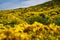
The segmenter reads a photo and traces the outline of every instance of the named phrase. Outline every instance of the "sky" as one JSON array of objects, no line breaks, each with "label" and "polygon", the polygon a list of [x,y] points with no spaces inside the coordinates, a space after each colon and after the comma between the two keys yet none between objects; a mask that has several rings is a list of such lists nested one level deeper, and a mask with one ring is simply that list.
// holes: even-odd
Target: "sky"
[{"label": "sky", "polygon": [[44,3],[45,2],[50,1],[48,0],[0,0],[0,10],[12,9],[19,8],[28,7],[33,6]]}]

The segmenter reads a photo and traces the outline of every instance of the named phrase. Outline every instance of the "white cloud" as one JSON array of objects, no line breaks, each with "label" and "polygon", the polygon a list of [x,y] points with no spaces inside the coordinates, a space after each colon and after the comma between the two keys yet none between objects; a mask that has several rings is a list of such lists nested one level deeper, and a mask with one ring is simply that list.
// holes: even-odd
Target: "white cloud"
[{"label": "white cloud", "polygon": [[39,4],[41,4],[50,0],[43,0],[45,1],[41,0],[29,0],[21,3],[22,5],[22,7],[26,7],[33,6]]},{"label": "white cloud", "polygon": [[50,0],[26,0],[28,1],[20,2],[18,1],[17,3],[11,2],[7,2],[0,5],[0,9],[12,9],[16,8],[27,7],[32,6],[43,3],[48,1]]}]

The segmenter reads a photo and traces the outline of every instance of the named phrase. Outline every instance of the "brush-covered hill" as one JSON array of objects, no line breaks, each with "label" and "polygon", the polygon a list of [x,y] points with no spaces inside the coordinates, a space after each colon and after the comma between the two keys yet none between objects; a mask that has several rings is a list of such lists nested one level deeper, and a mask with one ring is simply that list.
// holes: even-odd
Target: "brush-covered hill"
[{"label": "brush-covered hill", "polygon": [[50,1],[48,2],[34,6],[29,7],[25,8],[21,8],[10,10],[0,10],[0,40],[60,40],[60,3],[58,2],[52,1]]},{"label": "brush-covered hill", "polygon": [[60,25],[60,7],[59,3],[56,3],[52,1],[50,1],[48,2],[34,6],[29,7],[25,8],[21,8],[10,10],[0,10],[0,24],[8,25],[9,23],[9,25],[14,24],[19,24],[25,22],[26,23],[27,21],[28,24],[32,24],[36,21],[41,23],[45,25],[49,25],[51,23],[55,23],[56,25]]}]

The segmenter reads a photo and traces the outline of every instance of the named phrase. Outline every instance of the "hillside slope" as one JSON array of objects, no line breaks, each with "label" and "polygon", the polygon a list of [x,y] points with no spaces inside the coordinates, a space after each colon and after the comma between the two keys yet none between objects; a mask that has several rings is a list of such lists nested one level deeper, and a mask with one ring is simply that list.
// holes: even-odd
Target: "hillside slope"
[{"label": "hillside slope", "polygon": [[26,8],[21,8],[10,10],[0,10],[0,40],[60,40],[60,6],[57,2],[57,4],[52,1],[50,1],[48,2],[34,6],[33,6]]},{"label": "hillside slope", "polygon": [[[0,22],[0,23],[3,23],[4,24],[4,22],[6,22],[6,25],[7,23],[10,24],[10,22],[12,22],[13,21],[13,19],[15,20],[16,19],[16,21],[18,21],[17,23],[20,22],[21,23],[21,21],[20,20],[24,21],[22,23],[25,21],[25,22],[27,22],[28,24],[31,24],[34,23],[36,20],[37,22],[43,23],[44,25],[49,25],[50,23],[55,23],[56,25],[60,25],[60,8],[59,7],[60,7],[60,5],[59,4],[54,4],[53,1],[51,1],[41,4],[35,6],[32,6],[27,8],[18,8],[18,9],[13,9],[13,10],[0,10],[0,20],[3,22]],[[14,16],[14,18],[12,18]],[[6,16],[7,18],[5,18]],[[3,13],[5,13],[3,14]],[[15,18],[15,17],[17,17]],[[5,20],[7,20],[5,21]],[[4,15],[4,16],[3,15]],[[12,19],[11,18],[12,18]],[[16,19],[17,18],[17,19]],[[2,20],[3,20],[3,21]],[[18,20],[19,20],[19,21]],[[7,22],[6,22],[7,21]]]}]

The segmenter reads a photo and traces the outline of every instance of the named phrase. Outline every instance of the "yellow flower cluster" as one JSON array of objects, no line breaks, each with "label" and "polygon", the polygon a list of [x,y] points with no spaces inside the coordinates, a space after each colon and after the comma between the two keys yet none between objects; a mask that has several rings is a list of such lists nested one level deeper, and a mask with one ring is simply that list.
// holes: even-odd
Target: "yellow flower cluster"
[{"label": "yellow flower cluster", "polygon": [[48,25],[44,25],[40,23],[36,22],[34,22],[34,23],[30,25],[31,24],[22,24],[14,25],[14,28],[10,27],[9,25],[5,26],[2,25],[4,24],[0,24],[0,40],[60,40],[60,26],[57,26],[53,24]]}]

